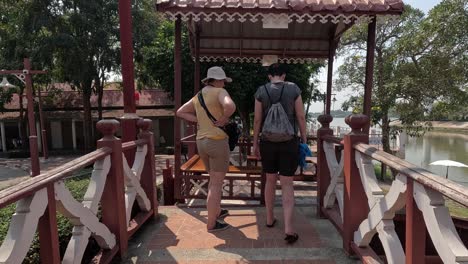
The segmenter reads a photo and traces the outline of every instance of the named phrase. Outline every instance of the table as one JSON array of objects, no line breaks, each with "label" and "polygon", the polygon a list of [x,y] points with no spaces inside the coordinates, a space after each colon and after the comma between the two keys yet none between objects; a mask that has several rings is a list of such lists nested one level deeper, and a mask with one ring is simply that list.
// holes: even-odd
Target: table
[{"label": "table", "polygon": [[[262,168],[258,166],[236,166],[230,165],[228,172],[224,180],[223,189],[228,186],[228,190],[223,191],[222,199],[233,200],[257,200],[263,203],[264,197],[265,176],[262,172]],[[185,163],[181,167],[183,182],[182,194],[183,198],[206,198],[207,194],[205,187],[209,182],[210,178],[203,162],[198,155],[194,155]],[[247,197],[241,191],[246,191],[245,185],[236,185],[235,182],[246,182],[250,184],[250,190],[246,190],[249,194]],[[255,189],[260,188],[260,195],[256,195]]]}]

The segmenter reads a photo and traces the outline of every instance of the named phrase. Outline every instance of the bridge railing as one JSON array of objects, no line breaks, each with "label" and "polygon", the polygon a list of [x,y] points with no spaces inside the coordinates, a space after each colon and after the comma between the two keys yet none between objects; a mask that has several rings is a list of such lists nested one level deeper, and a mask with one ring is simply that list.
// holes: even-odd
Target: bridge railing
[{"label": "bridge railing", "polygon": [[[319,204],[318,211],[320,216],[329,218],[343,236],[343,246],[348,254],[357,254],[364,263],[384,263],[383,259],[388,263],[424,263],[427,258],[426,233],[433,245],[439,262],[448,263],[465,263],[468,259],[468,250],[463,242],[445,203],[445,199],[450,199],[466,207],[468,206],[468,188],[441,177],[399,158],[368,145],[368,135],[361,131],[368,121],[367,117],[360,115],[353,115],[346,119],[353,130],[340,142],[330,136],[332,132],[325,125],[332,117],[323,116],[324,127],[319,132]],[[375,175],[374,165],[376,161],[385,164],[397,173],[388,191],[382,189]],[[405,221],[404,236],[395,226],[397,213]],[[383,250],[374,250],[372,241],[377,236]],[[341,158],[337,158],[336,146],[343,146]]]},{"label": "bridge railing", "polygon": [[[125,256],[128,246],[128,240],[143,223],[150,218],[157,216],[157,202],[156,198],[154,150],[153,136],[150,131],[151,120],[141,120],[136,123],[140,131],[138,140],[122,144],[120,139],[114,136],[120,125],[116,120],[98,121],[97,128],[104,136],[98,143],[97,150],[4,190],[0,191],[0,209],[16,202],[16,210],[12,217],[7,234],[0,248],[0,263],[21,263],[26,256],[37,230],[39,231],[40,253],[41,263],[81,263],[90,237],[94,237],[101,249],[92,261],[102,263],[109,263],[115,255]],[[63,181],[76,172],[94,163],[88,187],[81,203],[75,199]],[[65,252],[60,255],[57,221],[56,216],[57,212],[68,218],[74,227]],[[135,202],[139,209],[132,213]],[[127,162],[127,158],[134,160],[130,166]]]}]

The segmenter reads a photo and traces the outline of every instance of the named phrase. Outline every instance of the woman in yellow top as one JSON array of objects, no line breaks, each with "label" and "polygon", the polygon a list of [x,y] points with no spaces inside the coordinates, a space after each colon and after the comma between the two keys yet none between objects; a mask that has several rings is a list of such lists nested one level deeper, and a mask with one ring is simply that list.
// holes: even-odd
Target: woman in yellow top
[{"label": "woman in yellow top", "polygon": [[225,73],[221,67],[211,67],[207,73],[207,77],[201,81],[206,85],[200,92],[207,108],[217,121],[213,123],[200,103],[198,99],[198,94],[177,110],[177,116],[190,122],[196,122],[198,125],[197,138],[197,146],[199,155],[205,165],[210,177],[207,199],[208,219],[207,226],[208,232],[213,232],[223,230],[230,226],[221,219],[228,215],[228,211],[220,208],[222,189],[222,184],[229,167],[229,162],[230,154],[227,134],[220,128],[227,124],[231,115],[235,112],[236,107],[235,104],[224,87],[226,82],[232,82],[232,79],[227,77]]}]

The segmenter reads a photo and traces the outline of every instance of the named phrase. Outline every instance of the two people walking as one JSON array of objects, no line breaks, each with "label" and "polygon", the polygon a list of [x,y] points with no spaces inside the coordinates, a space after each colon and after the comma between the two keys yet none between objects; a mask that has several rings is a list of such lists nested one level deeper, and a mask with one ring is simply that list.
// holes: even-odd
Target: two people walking
[{"label": "two people walking", "polygon": [[[286,242],[293,243],[299,239],[293,225],[294,201],[293,177],[298,165],[299,145],[301,141],[306,143],[305,115],[301,95],[301,91],[296,84],[285,81],[286,71],[282,65],[274,64],[269,67],[268,76],[271,81],[259,87],[255,95],[254,140],[253,147],[254,153],[262,162],[263,171],[266,175],[265,200],[267,215],[265,221],[266,227],[274,227],[277,221],[274,215],[274,206],[276,183],[279,176],[282,189],[282,200],[284,216]],[[215,123],[208,116],[207,112],[200,103],[200,95],[196,95],[177,111],[177,116],[198,125],[197,138],[197,146],[200,157],[204,163],[210,176],[207,201],[208,216],[207,227],[209,232],[224,230],[230,226],[221,219],[228,215],[228,211],[220,207],[223,181],[229,167],[229,154],[228,137],[221,128],[228,123],[231,115],[235,112],[236,106],[229,94],[224,88],[225,84],[232,81],[220,67],[213,67],[208,70],[206,78],[201,81],[206,85],[200,92],[206,107],[217,120]],[[300,131],[300,138],[296,137]]]}]

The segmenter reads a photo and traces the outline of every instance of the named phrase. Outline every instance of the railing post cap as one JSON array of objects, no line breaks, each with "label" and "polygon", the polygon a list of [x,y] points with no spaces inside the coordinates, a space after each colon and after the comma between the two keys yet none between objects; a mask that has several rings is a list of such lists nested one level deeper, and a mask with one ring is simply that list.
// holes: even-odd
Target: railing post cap
[{"label": "railing post cap", "polygon": [[151,129],[152,125],[152,120],[148,119],[139,119],[137,122],[137,127],[143,131],[149,131]]},{"label": "railing post cap", "polygon": [[333,117],[331,115],[327,114],[322,114],[324,115],[321,115],[317,118],[318,122],[323,126],[321,127],[328,128],[329,128],[329,124],[333,121]]},{"label": "railing post cap", "polygon": [[117,120],[113,119],[108,119],[106,120],[101,120],[96,124],[96,128],[103,134],[103,138],[107,139],[114,138],[114,135],[120,126],[120,124]]},{"label": "railing post cap", "polygon": [[369,117],[365,115],[361,114],[351,114],[345,118],[345,122],[351,127],[352,131],[352,133],[361,133],[363,128],[369,123]]}]

